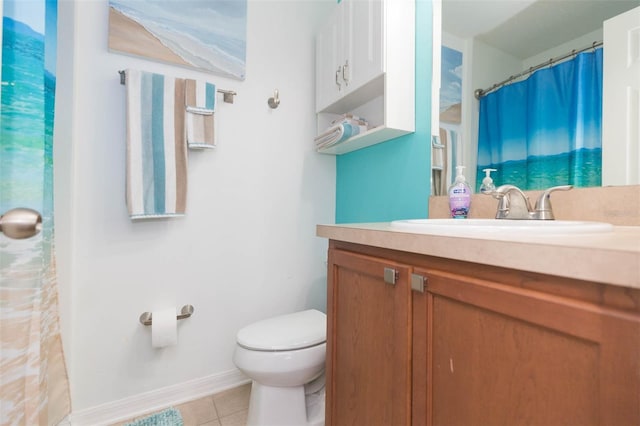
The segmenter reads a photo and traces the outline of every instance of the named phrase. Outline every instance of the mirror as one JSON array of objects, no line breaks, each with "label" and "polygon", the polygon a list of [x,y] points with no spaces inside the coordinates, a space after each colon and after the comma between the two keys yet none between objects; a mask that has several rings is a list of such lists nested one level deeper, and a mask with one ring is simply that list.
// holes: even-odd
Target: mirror
[{"label": "mirror", "polygon": [[[465,174],[472,188],[476,189],[476,173],[479,101],[473,96],[476,89],[486,89],[532,67],[577,49],[583,48],[603,39],[603,21],[639,6],[639,0],[442,0],[441,9],[442,45],[452,50],[451,58],[443,51],[441,60],[452,77],[449,82],[442,73],[440,115],[431,122],[440,121],[440,139],[453,147],[453,153],[442,154],[432,150],[432,168],[436,169],[441,166],[441,179],[447,187],[455,174],[455,164],[461,164],[466,167]],[[455,86],[459,87],[458,100],[448,89]],[[486,60],[498,54],[501,60]],[[444,194],[434,190],[433,195],[440,195]]]}]

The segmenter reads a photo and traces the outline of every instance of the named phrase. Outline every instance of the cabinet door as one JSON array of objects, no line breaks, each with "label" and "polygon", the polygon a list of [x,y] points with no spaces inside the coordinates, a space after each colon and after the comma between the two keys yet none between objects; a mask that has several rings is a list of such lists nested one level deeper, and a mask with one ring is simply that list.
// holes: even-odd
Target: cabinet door
[{"label": "cabinet door", "polygon": [[[339,250],[331,249],[329,255],[327,313],[328,323],[326,379],[326,425],[392,425],[397,426],[410,424],[411,386],[411,303],[408,279],[409,270],[407,266],[384,260]],[[395,284],[390,283],[393,277]]]},{"label": "cabinet door", "polygon": [[383,0],[344,0],[345,38],[344,43],[345,49],[343,62],[343,78],[345,82],[347,92],[357,89],[383,73]]},{"label": "cabinet door", "polygon": [[337,100],[342,94],[345,87],[342,79],[343,49],[342,41],[343,37],[344,17],[342,11],[343,6],[338,3],[326,24],[321,28],[316,37],[316,112],[322,110]]},{"label": "cabinet door", "polygon": [[527,278],[513,286],[447,272],[416,269],[416,273],[427,277],[426,319],[428,334],[427,345],[427,424],[442,425],[504,425],[527,424],[550,425],[568,424],[577,425],[640,425],[640,316],[637,312],[618,310],[592,303],[526,289]]}]

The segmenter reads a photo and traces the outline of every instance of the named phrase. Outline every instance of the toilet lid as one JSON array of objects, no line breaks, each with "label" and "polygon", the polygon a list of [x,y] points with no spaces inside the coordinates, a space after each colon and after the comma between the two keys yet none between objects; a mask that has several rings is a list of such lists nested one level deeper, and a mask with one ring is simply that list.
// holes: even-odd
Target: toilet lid
[{"label": "toilet lid", "polygon": [[283,351],[300,349],[317,345],[326,342],[326,315],[318,310],[313,309],[304,311],[270,318],[249,325],[238,331],[237,340],[239,345],[248,349],[268,351]]}]

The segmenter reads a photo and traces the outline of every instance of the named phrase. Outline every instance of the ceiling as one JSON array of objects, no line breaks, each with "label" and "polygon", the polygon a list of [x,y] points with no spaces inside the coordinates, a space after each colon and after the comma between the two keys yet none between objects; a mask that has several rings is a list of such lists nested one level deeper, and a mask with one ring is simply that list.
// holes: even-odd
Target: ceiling
[{"label": "ceiling", "polygon": [[521,59],[527,58],[601,28],[603,21],[640,5],[640,0],[442,0],[442,30],[463,39],[476,37],[483,42]]}]

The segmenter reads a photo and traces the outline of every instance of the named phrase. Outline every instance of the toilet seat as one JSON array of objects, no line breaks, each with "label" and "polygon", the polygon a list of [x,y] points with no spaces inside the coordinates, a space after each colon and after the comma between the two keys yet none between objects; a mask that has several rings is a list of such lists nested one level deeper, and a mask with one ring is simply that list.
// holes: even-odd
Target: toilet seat
[{"label": "toilet seat", "polygon": [[274,317],[251,324],[241,329],[237,334],[237,344],[246,349],[258,351],[287,351],[303,349],[321,344],[326,341],[326,315],[318,310],[312,309],[305,311]]}]

